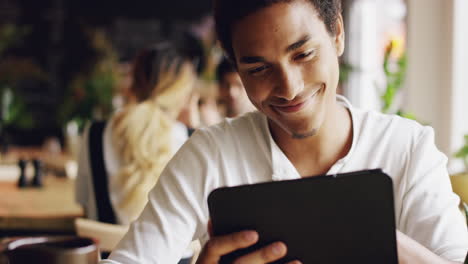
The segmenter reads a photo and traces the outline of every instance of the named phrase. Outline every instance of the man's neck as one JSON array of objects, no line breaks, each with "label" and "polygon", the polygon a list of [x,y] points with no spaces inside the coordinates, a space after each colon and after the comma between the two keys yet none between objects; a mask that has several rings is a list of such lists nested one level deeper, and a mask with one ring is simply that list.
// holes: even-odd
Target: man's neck
[{"label": "man's neck", "polygon": [[275,141],[280,148],[296,168],[302,177],[324,174],[332,167],[335,162],[344,157],[348,153],[352,143],[352,123],[349,111],[342,105],[336,104],[328,113],[322,125],[314,136],[301,139],[294,138],[289,134],[274,123],[270,121],[270,130]]}]

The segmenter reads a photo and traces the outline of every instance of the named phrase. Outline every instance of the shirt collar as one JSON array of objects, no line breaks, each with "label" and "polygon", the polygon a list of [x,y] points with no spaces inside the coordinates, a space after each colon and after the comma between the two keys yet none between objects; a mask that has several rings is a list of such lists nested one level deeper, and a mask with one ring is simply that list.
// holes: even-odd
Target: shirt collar
[{"label": "shirt collar", "polygon": [[[269,129],[268,121],[265,115],[263,121],[263,127],[266,131],[269,138],[269,143],[271,152],[272,172],[272,180],[275,181],[284,180],[297,179],[301,177],[297,170],[284,153],[279,147],[273,139],[271,133]],[[335,174],[339,172],[351,155],[351,154],[355,147],[356,139],[356,125],[355,114],[352,106],[350,102],[344,97],[338,94],[336,97],[337,102],[343,105],[350,111],[352,122],[353,135],[352,144],[351,148],[347,155],[335,163],[330,170],[329,173]]]}]

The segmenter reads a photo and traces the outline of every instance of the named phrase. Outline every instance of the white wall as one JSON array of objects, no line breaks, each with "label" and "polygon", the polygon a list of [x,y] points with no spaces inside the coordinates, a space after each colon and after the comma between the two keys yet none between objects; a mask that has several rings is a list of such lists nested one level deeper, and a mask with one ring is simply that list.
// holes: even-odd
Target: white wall
[{"label": "white wall", "polygon": [[[468,15],[468,0],[408,0],[408,70],[406,86],[405,109],[413,113],[422,121],[431,125],[436,130],[436,143],[443,152],[451,158],[463,139],[463,133],[468,133],[468,119],[465,117],[468,113],[463,107],[468,105],[468,73],[464,64],[468,62],[466,46],[468,38],[466,30]],[[450,162],[450,168],[452,172],[460,169],[456,163]]]},{"label": "white wall", "polygon": [[346,48],[344,56],[345,62],[353,66],[353,71],[349,74],[349,78],[344,86],[344,95],[349,99],[353,106],[369,110],[376,110],[380,109],[380,96],[376,84],[376,78],[381,70],[378,55],[379,50],[377,32],[377,11],[376,13],[377,2],[373,0],[353,0],[345,23],[346,41]]},{"label": "white wall", "polygon": [[[451,106],[452,120],[450,136],[452,140],[450,142],[450,149],[452,153],[461,147],[463,144],[463,135],[468,133],[468,50],[468,0],[454,0],[454,10],[453,21],[454,25],[453,60],[452,64],[453,70],[453,79],[452,102]],[[451,164],[451,169],[455,171],[459,171],[463,169],[461,160]]]}]

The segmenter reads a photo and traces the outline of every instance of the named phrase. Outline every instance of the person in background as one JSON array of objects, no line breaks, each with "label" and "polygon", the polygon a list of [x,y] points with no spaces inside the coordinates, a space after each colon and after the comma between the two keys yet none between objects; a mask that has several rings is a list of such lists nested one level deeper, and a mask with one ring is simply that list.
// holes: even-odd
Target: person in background
[{"label": "person in background", "polygon": [[221,121],[222,118],[217,108],[216,102],[217,98],[217,92],[215,87],[210,82],[203,79],[203,74],[207,66],[207,61],[202,40],[189,31],[184,31],[174,37],[176,43],[185,57],[191,61],[195,66],[198,78],[188,104],[184,105],[179,115],[178,120],[187,126],[190,136],[197,128],[215,124]]},{"label": "person in background", "polygon": [[126,106],[118,112],[107,122],[103,131],[102,140],[103,158],[106,175],[94,175],[90,163],[90,151],[94,150],[89,148],[89,126],[85,131],[79,159],[78,175],[76,185],[76,200],[84,207],[86,215],[89,219],[99,220],[99,214],[93,186],[93,177],[107,177],[110,202],[115,215],[115,224],[127,225],[137,218],[146,203],[149,190],[155,185],[163,168],[177,150],[188,139],[187,128],[181,123],[176,121],[177,116],[192,92],[196,77],[193,65],[182,56],[170,42],[161,42],[141,52],[136,58],[133,65],[133,78],[130,90],[131,98]]},{"label": "person in background", "polygon": [[218,104],[220,108],[225,114],[225,116],[230,118],[238,116],[254,110],[255,108],[250,101],[248,97],[239,75],[237,71],[230,61],[224,57],[218,65],[216,70],[216,74],[219,84]]},{"label": "person in background", "polygon": [[193,33],[189,31],[185,30],[181,30],[174,34],[171,39],[180,51],[183,57],[190,61],[194,66],[197,76],[200,77],[204,72],[207,65],[207,58],[206,58],[203,44],[202,40]]},{"label": "person in background", "polygon": [[223,115],[219,110],[217,102],[218,102],[218,96],[219,92],[218,90],[217,83],[213,81],[199,80],[197,84],[197,91],[199,92],[199,96],[198,106],[200,114],[200,118],[202,122],[203,126],[208,126],[213,125],[219,123],[223,119]]},{"label": "person in background", "polygon": [[[166,164],[189,136],[187,127],[177,120],[183,106],[189,102],[197,76],[195,71],[194,64],[170,42],[161,42],[141,52],[136,58],[133,64],[132,75],[132,83],[129,90],[129,96],[127,105],[106,122],[101,134],[96,136],[101,140],[100,144],[92,143],[90,136],[93,125],[87,127],[83,137],[83,142],[78,165],[78,173],[76,183],[76,201],[83,206],[87,218],[113,224],[128,225],[138,217],[147,202],[148,193],[158,180],[159,176]],[[179,263],[188,263],[193,255],[192,250],[186,249]],[[93,162],[101,163],[102,171],[95,169]],[[96,158],[96,151],[103,154],[101,158]],[[101,150],[96,149],[96,145],[101,145]]]}]

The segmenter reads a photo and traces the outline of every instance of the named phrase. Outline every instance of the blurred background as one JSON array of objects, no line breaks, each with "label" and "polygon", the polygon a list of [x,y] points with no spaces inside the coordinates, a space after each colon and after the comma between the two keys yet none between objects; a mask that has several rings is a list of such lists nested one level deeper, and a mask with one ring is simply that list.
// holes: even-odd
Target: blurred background
[{"label": "blurred background", "polygon": [[[86,0],[0,0],[0,115],[1,151],[0,162],[4,169],[0,174],[0,181],[16,179],[18,158],[32,158],[42,160],[49,171],[72,178],[76,175],[81,136],[87,121],[105,120],[125,105],[128,88],[131,84],[131,64],[139,50],[164,39],[172,39],[185,42],[198,59],[198,104],[201,108],[209,104],[219,113],[201,117],[200,127],[217,122],[227,114],[217,97],[216,67],[223,56],[214,36],[210,0],[133,1],[107,0],[96,1]],[[343,0],[343,14],[346,31],[346,50],[341,59],[340,93],[344,94],[354,106],[403,116],[434,127],[438,148],[449,157],[449,173],[456,174],[467,170],[468,160],[468,110],[468,74],[466,64],[468,60],[468,0]],[[21,226],[14,226],[10,218],[10,225],[4,228],[5,234],[18,234],[18,230],[32,230]],[[69,216],[80,215],[79,207],[73,201],[73,194],[67,194],[71,203]],[[21,195],[10,190],[10,194],[21,199]],[[0,208],[0,215],[8,210]]]},{"label": "blurred background", "polygon": [[195,33],[204,48],[210,49],[214,42],[211,30],[210,9],[210,1],[154,1],[136,4],[130,1],[78,1],[54,0],[37,2],[26,0],[22,1],[0,0],[0,55],[1,60],[0,79],[2,95],[2,131],[7,130],[8,144],[19,145],[41,145],[49,136],[57,136],[64,145],[64,134],[68,123],[76,122],[81,129],[84,122],[93,119],[104,119],[119,106],[119,97],[129,84],[130,64],[138,51],[166,38],[182,38],[186,32]]},{"label": "blurred background", "polygon": [[[66,132],[73,133],[76,124],[80,130],[86,120],[105,118],[123,103],[121,96],[129,82],[130,63],[138,50],[164,38],[176,38],[188,32],[198,39],[203,46],[204,66],[202,78],[214,82],[214,69],[222,54],[213,36],[213,23],[210,14],[210,0],[198,0],[151,1],[147,3],[135,3],[127,1],[55,0],[38,1],[26,0],[0,0],[0,56],[1,125],[3,149],[5,145],[40,146],[50,137],[58,138],[62,147],[67,147]],[[461,64],[468,58],[463,48],[466,43],[466,31],[462,27],[465,18],[460,13],[466,9],[466,1],[454,0],[343,0],[347,40],[346,54],[342,58],[342,91],[355,106],[407,115],[435,128],[439,148],[450,157],[463,145],[463,134],[467,132],[467,123],[464,119],[464,102],[467,98],[467,81]],[[454,171],[463,169],[461,163],[451,160],[450,167]]]}]

